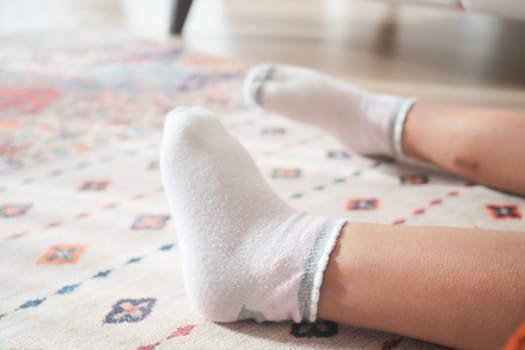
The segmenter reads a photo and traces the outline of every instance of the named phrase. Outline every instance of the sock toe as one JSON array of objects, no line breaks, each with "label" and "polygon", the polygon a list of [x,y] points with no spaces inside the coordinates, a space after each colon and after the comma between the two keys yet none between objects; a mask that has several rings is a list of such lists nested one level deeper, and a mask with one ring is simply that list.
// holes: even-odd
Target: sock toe
[{"label": "sock toe", "polygon": [[186,131],[190,127],[196,123],[213,120],[217,120],[217,117],[211,111],[201,107],[177,107],[168,113],[165,118],[165,122],[164,126],[165,130],[170,131],[179,130]]},{"label": "sock toe", "polygon": [[[218,128],[223,128],[222,125],[216,116],[210,111],[204,108],[198,107],[178,107],[169,112],[166,116],[164,124],[164,133],[163,142],[172,144],[173,142],[186,141],[190,138],[195,139],[205,139]],[[168,150],[174,147],[173,146],[171,147],[164,147],[162,148]]]}]

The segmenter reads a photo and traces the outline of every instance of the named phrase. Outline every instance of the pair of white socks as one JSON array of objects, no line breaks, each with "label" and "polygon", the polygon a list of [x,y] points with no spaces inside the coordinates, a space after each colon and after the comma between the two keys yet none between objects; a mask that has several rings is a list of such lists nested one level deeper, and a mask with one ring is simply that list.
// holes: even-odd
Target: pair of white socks
[{"label": "pair of white socks", "polygon": [[[252,318],[258,321],[315,320],[323,277],[330,255],[345,221],[316,217],[298,211],[290,207],[275,194],[258,171],[249,155],[236,140],[232,138],[213,114],[203,108],[177,108],[166,117],[160,160],[162,179],[174,218],[182,260],[184,280],[188,296],[202,314],[212,321],[227,322]],[[401,127],[413,100],[392,96],[374,94],[309,70],[288,66],[262,65],[254,67],[247,75],[244,89],[245,101],[295,120],[318,126],[330,132],[355,151],[368,155],[396,156],[400,154]]]}]

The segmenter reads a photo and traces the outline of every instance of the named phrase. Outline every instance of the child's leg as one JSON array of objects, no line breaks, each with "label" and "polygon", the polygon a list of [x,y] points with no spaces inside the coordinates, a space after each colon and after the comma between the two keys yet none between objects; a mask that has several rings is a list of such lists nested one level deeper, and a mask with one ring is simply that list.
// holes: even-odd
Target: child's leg
[{"label": "child's leg", "polygon": [[454,173],[483,184],[525,196],[525,114],[508,111],[424,103],[416,103],[408,115],[405,122],[402,142],[404,151],[407,155],[432,162]]},{"label": "child's leg", "polygon": [[352,325],[397,333],[461,349],[500,349],[513,332],[525,318],[525,233],[518,232],[440,227],[420,227],[365,224],[347,224],[343,229],[329,262],[324,278],[319,305],[319,316],[328,319]]}]

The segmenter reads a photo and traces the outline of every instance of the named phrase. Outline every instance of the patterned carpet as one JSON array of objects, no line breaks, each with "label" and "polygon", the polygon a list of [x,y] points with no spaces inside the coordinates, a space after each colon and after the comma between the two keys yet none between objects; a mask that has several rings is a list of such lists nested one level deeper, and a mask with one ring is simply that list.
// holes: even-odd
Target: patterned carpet
[{"label": "patterned carpet", "polygon": [[326,133],[242,106],[239,92],[246,65],[191,53],[175,42],[157,43],[107,33],[67,37],[54,34],[0,38],[0,257],[0,349],[409,349],[439,349],[433,345],[394,335],[338,325],[328,320],[310,324],[240,322],[233,324],[215,324],[199,316],[187,302],[182,284],[176,235],[159,179],[158,152],[164,113],[178,105],[202,105],[221,113],[221,119],[227,129],[245,145],[274,189],[293,206],[317,214],[359,221],[408,225],[428,224],[525,230],[525,201],[448,175],[402,166],[387,161],[367,159],[349,152]]}]

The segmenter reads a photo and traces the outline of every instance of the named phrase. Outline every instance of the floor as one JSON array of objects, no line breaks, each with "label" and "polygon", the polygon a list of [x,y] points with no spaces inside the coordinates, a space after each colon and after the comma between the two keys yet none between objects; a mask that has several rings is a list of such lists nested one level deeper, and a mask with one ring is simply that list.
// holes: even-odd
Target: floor
[{"label": "floor", "polygon": [[377,1],[282,0],[248,1],[239,0],[209,1],[196,0],[188,19],[184,39],[189,47],[221,56],[237,58],[253,62],[265,61],[282,62],[312,67],[333,75],[353,80],[373,89],[415,96],[435,101],[472,104],[519,109],[525,109],[525,51],[520,43],[525,35],[525,22],[504,20],[484,15],[471,14],[449,9],[394,4]]},{"label": "floor", "polygon": [[[506,20],[479,14],[468,14],[457,10],[409,5],[395,5],[393,1],[329,0],[274,0],[256,1],[234,0],[195,0],[182,39],[189,48],[202,52],[254,63],[264,61],[281,62],[311,67],[335,76],[351,80],[374,90],[415,96],[427,100],[525,110],[525,51],[522,43],[525,36],[525,22]],[[0,35],[36,29],[62,28],[68,30],[104,25],[126,27],[144,36],[156,38],[166,37],[170,0],[153,0],[146,5],[138,0],[98,0],[90,2],[61,0],[50,0],[45,7],[38,0],[0,1]],[[22,14],[26,20],[21,22]]]}]

